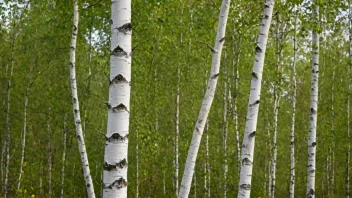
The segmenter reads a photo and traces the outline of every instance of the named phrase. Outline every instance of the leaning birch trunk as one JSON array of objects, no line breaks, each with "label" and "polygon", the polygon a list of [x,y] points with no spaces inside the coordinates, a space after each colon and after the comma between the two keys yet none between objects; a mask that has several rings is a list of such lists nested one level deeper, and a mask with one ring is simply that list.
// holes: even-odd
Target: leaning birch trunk
[{"label": "leaning birch trunk", "polygon": [[61,193],[60,198],[63,198],[64,196],[64,189],[65,173],[65,169],[66,153],[66,140],[67,134],[66,123],[66,119],[67,115],[66,114],[64,118],[63,135],[63,148],[62,161],[61,178]]},{"label": "leaning birch trunk", "polygon": [[180,84],[180,64],[178,64],[178,69],[177,67],[178,73],[178,81],[177,85],[176,102],[176,121],[175,126],[176,124],[175,137],[175,172],[174,181],[176,196],[178,196],[179,184],[179,146],[178,148],[179,144],[179,108]]},{"label": "leaning birch trunk", "polygon": [[[30,82],[28,82],[25,94],[24,108],[24,112],[23,117],[24,115],[23,128],[22,142],[21,155],[20,170],[19,174],[17,187],[16,194],[17,196],[21,185],[21,181],[23,172],[23,168],[25,155],[26,137],[27,127],[27,109],[29,93],[31,78],[29,75],[29,81]],[[28,74],[31,75],[31,71],[30,70],[30,74]],[[29,69],[31,70],[31,68]]]},{"label": "leaning birch trunk", "polygon": [[109,97],[109,101],[106,103],[108,108],[108,117],[105,152],[104,158],[103,195],[104,198],[113,197],[123,198],[127,197],[127,174],[128,162],[127,158],[128,150],[129,121],[130,115],[130,98],[132,49],[131,48],[132,31],[131,16],[131,0],[112,0],[111,27],[112,34],[111,37],[110,76]]},{"label": "leaning birch trunk", "polygon": [[297,50],[296,32],[298,13],[298,7],[297,9],[295,18],[294,31],[294,37],[293,39],[294,45],[293,66],[292,64],[293,82],[293,86],[292,107],[292,116],[291,120],[290,145],[290,179],[289,194],[289,198],[294,198],[295,177],[295,146],[294,148],[295,140],[295,122],[296,102],[297,89],[296,76],[296,70]]},{"label": "leaning birch trunk", "polygon": [[197,156],[202,136],[207,118],[213,101],[217,83],[220,70],[220,64],[221,54],[225,38],[225,33],[228,16],[230,4],[230,0],[223,0],[222,2],[219,19],[217,33],[214,47],[212,50],[213,54],[212,59],[212,65],[206,93],[204,98],[202,104],[196,124],[193,133],[193,135],[188,154],[182,180],[179,194],[178,198],[187,198],[189,194]]},{"label": "leaning birch trunk", "polygon": [[76,130],[76,136],[80,154],[83,171],[87,192],[88,198],[94,198],[95,194],[89,166],[88,158],[84,139],[83,135],[80,115],[79,104],[77,89],[76,73],[75,71],[76,63],[75,65],[76,59],[75,55],[77,37],[78,31],[78,21],[79,17],[78,8],[78,0],[74,0],[74,18],[73,22],[71,42],[70,49],[70,61],[69,65],[70,73],[70,81],[72,93],[72,97],[73,111]]},{"label": "leaning birch trunk", "polygon": [[315,181],[316,159],[316,130],[317,122],[318,100],[318,83],[319,61],[319,35],[316,30],[318,23],[318,19],[319,7],[315,1],[313,1],[313,18],[314,24],[312,36],[312,75],[311,84],[310,107],[309,125],[308,142],[308,152],[307,175],[307,198],[315,198]]},{"label": "leaning birch trunk", "polygon": [[248,106],[248,110],[246,118],[246,128],[243,140],[241,157],[242,161],[240,176],[238,195],[238,198],[250,198],[252,175],[253,164],[254,158],[254,152],[255,138],[257,123],[259,108],[261,85],[264,64],[265,54],[268,36],[269,31],[272,18],[272,14],[274,5],[274,0],[266,0],[264,8],[264,13],[262,19],[262,23],[260,27],[260,31],[257,42],[257,45],[255,49],[255,57],[254,64],[251,81],[251,86],[249,99]]}]

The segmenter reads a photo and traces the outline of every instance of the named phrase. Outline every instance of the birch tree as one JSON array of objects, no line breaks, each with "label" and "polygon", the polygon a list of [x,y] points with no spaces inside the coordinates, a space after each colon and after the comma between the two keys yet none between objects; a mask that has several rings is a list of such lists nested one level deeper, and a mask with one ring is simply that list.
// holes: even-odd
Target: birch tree
[{"label": "birch tree", "polygon": [[131,41],[132,35],[131,12],[131,0],[112,0],[111,11],[111,39],[110,72],[109,100],[106,104],[108,108],[108,118],[106,140],[105,148],[103,181],[104,185],[103,190],[103,198],[114,197],[122,198],[127,197],[127,175],[128,161],[127,157],[128,151],[129,120],[130,114],[130,95],[131,73],[131,60],[132,56]]},{"label": "birch tree", "polygon": [[296,38],[297,27],[298,9],[296,6],[296,12],[294,26],[294,31],[293,42],[294,42],[293,46],[294,50],[292,68],[293,82],[292,86],[293,90],[292,103],[292,115],[291,122],[290,141],[290,177],[289,196],[290,198],[294,198],[295,178],[295,123],[296,103],[297,88],[296,77],[296,70],[297,50],[297,36]]},{"label": "birch tree", "polygon": [[75,72],[76,64],[76,52],[78,29],[79,12],[78,7],[78,0],[73,0],[73,10],[74,14],[73,19],[72,34],[70,48],[70,61],[69,65],[70,75],[70,82],[72,94],[73,113],[76,130],[76,136],[80,154],[83,171],[87,192],[87,196],[90,198],[95,198],[95,194],[92,180],[90,170],[86,148],[82,129],[80,113],[78,95],[77,91],[77,87],[76,70]]},{"label": "birch tree", "polygon": [[315,181],[316,159],[316,130],[317,122],[318,100],[318,83],[319,61],[319,35],[317,31],[319,10],[319,7],[316,1],[313,1],[313,10],[312,8],[314,27],[313,25],[312,40],[312,70],[311,83],[310,106],[309,126],[308,141],[308,152],[307,175],[307,198],[315,198]]},{"label": "birch tree", "polygon": [[204,130],[206,121],[213,101],[217,83],[220,71],[220,64],[221,54],[225,39],[225,34],[230,4],[230,0],[223,0],[222,2],[218,24],[217,33],[215,41],[215,46],[211,50],[213,54],[212,57],[212,65],[206,93],[202,102],[202,106],[200,110],[198,118],[194,129],[192,138],[190,146],[187,157],[184,173],[181,184],[180,191],[178,197],[181,198],[187,198],[189,194],[193,175],[194,174],[195,164],[201,140],[202,135]]},{"label": "birch tree", "polygon": [[242,150],[241,157],[242,161],[238,193],[238,198],[249,198],[251,190],[252,173],[254,158],[254,152],[255,138],[257,123],[259,107],[260,99],[261,85],[264,63],[266,48],[270,26],[271,23],[274,4],[275,0],[266,0],[264,8],[264,13],[262,18],[262,22],[260,27],[260,31],[256,45],[255,52],[255,57],[253,71],[251,77],[251,86],[249,99],[248,106],[248,110],[246,118],[246,127],[242,145]]}]

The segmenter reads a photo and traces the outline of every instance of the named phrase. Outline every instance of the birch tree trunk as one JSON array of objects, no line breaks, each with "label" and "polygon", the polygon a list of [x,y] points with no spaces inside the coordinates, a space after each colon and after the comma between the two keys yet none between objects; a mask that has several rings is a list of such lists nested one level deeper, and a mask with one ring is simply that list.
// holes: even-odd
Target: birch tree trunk
[{"label": "birch tree trunk", "polygon": [[16,193],[17,196],[21,185],[21,181],[23,172],[23,167],[25,156],[26,137],[27,127],[27,109],[29,93],[30,86],[31,80],[31,76],[30,78],[32,67],[30,67],[28,82],[26,89],[24,103],[24,115],[23,128],[22,141],[21,156],[20,169]]},{"label": "birch tree trunk", "polygon": [[347,111],[347,129],[348,147],[347,155],[346,174],[346,198],[349,198],[350,196],[350,156],[351,144],[350,125],[350,103],[351,83],[351,76],[352,56],[352,10],[351,5],[349,0],[349,25],[349,56],[348,75],[348,92]]},{"label": "birch tree trunk", "polygon": [[240,58],[240,54],[239,52],[238,56],[236,68],[235,83],[235,94],[233,112],[233,117],[235,128],[236,143],[237,153],[237,161],[238,175],[238,179],[240,178],[241,162],[241,152],[240,143],[238,121],[238,112],[237,108],[239,89],[239,72],[238,67]]},{"label": "birch tree trunk", "polygon": [[260,31],[257,42],[257,45],[255,49],[255,57],[253,70],[251,80],[251,86],[249,99],[248,106],[248,110],[246,118],[246,128],[243,140],[241,157],[242,161],[240,176],[238,195],[238,198],[249,198],[250,196],[251,189],[252,171],[253,167],[254,155],[255,135],[256,131],[259,107],[260,100],[261,84],[264,64],[265,54],[268,36],[269,31],[272,18],[273,9],[274,5],[274,0],[266,0],[264,8],[264,13],[262,18],[262,22],[260,27]]},{"label": "birch tree trunk", "polygon": [[112,33],[111,38],[110,75],[109,100],[106,104],[108,108],[108,118],[106,140],[105,153],[104,157],[103,196],[105,198],[114,197],[123,198],[127,198],[127,174],[128,162],[127,158],[128,150],[129,121],[130,113],[130,95],[132,50],[131,47],[132,29],[131,18],[131,0],[112,0],[112,7],[111,29]]},{"label": "birch tree trunk", "polygon": [[312,74],[311,85],[310,108],[309,124],[308,143],[308,152],[307,175],[307,198],[315,198],[315,181],[316,159],[316,130],[317,122],[318,100],[318,83],[319,61],[319,35],[316,29],[317,29],[318,21],[319,7],[315,1],[313,1],[313,18],[314,24],[312,36]]},{"label": "birch tree trunk", "polygon": [[[224,193],[224,198],[228,197],[227,196],[227,179],[228,173],[227,154],[227,85],[226,78],[225,76],[224,89],[224,98],[223,117],[223,149],[222,147],[224,158],[223,162],[224,180],[224,185],[223,189]],[[226,77],[226,73],[225,71],[225,75]],[[226,52],[224,53],[226,54]],[[226,55],[224,56],[226,57]]]},{"label": "birch tree trunk", "polygon": [[67,134],[66,123],[66,119],[67,115],[66,114],[64,119],[63,138],[63,148],[62,161],[61,178],[61,193],[60,198],[63,198],[64,196],[64,190],[65,174],[65,169],[66,153],[66,146],[67,148],[66,143],[67,143],[66,140]]},{"label": "birch tree trunk", "polygon": [[179,108],[180,84],[180,64],[178,64],[178,81],[177,85],[176,102],[176,121],[175,126],[176,124],[175,137],[175,163],[174,161],[175,171],[174,181],[176,196],[178,196],[179,184],[179,177],[178,179],[179,173],[179,134]]},{"label": "birch tree trunk", "polygon": [[137,141],[136,148],[136,198],[139,198],[139,133],[137,129],[136,131],[136,143]]},{"label": "birch tree trunk", "polygon": [[291,127],[290,140],[290,177],[289,196],[290,198],[294,198],[295,178],[295,122],[296,102],[297,89],[296,76],[296,71],[297,49],[296,33],[298,13],[298,9],[296,6],[296,12],[294,28],[294,36],[293,40],[294,44],[294,51],[292,68],[293,78],[293,84],[292,109]]},{"label": "birch tree trunk", "polygon": [[4,183],[3,185],[4,197],[6,198],[8,193],[8,187],[9,171],[10,151],[11,132],[10,127],[10,112],[11,96],[11,92],[12,80],[14,65],[14,47],[15,43],[16,35],[17,34],[13,33],[11,47],[11,67],[10,76],[8,81],[7,100],[6,122],[6,138],[5,142],[6,152],[5,173]]},{"label": "birch tree trunk", "polygon": [[79,103],[77,89],[76,73],[75,69],[76,65],[76,46],[78,30],[79,11],[78,10],[78,0],[74,0],[74,17],[73,22],[71,42],[70,49],[70,61],[69,65],[70,73],[70,82],[72,93],[72,97],[73,111],[76,130],[76,136],[80,154],[83,172],[87,191],[87,196],[90,198],[94,198],[95,194],[89,166],[88,158],[84,139],[82,129],[80,113],[79,107]]},{"label": "birch tree trunk", "polygon": [[[52,192],[52,143],[51,139],[52,139],[51,129],[50,122],[50,117],[47,121],[48,133],[49,140],[48,141],[48,173],[48,194],[51,198]],[[51,110],[51,108],[48,109]]]},{"label": "birch tree trunk", "polygon": [[179,194],[178,198],[186,198],[188,197],[191,185],[193,173],[194,173],[196,159],[205,125],[214,97],[215,92],[219,74],[221,54],[225,38],[225,33],[228,16],[230,4],[230,0],[223,0],[221,6],[219,19],[216,38],[215,41],[215,45],[212,49],[213,54],[212,59],[212,65],[206,93],[204,97],[197,121],[193,133],[193,135],[188,154],[182,180]]}]

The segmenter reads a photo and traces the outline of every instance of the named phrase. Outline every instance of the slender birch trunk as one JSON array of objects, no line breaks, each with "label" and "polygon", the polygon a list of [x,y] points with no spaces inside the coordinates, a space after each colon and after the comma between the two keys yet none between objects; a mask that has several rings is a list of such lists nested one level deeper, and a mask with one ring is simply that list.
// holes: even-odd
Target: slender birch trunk
[{"label": "slender birch trunk", "polygon": [[[224,89],[224,98],[223,117],[223,149],[222,147],[224,158],[223,162],[224,180],[224,184],[223,188],[224,194],[224,198],[228,197],[227,196],[227,180],[228,172],[227,153],[227,85],[226,78],[225,76]],[[226,77],[226,73],[225,71],[225,75]],[[226,54],[226,52],[224,53]],[[226,55],[224,56],[226,57]]]},{"label": "slender birch trunk", "polygon": [[206,182],[206,187],[205,192],[208,198],[210,198],[210,181],[211,183],[210,176],[210,171],[209,154],[209,135],[208,137],[209,129],[209,119],[207,119],[206,124],[206,130],[205,128],[206,134],[206,146],[205,144],[206,148],[206,176],[205,176],[207,183]]},{"label": "slender birch trunk", "polygon": [[277,92],[277,84],[274,89],[274,113],[273,132],[273,146],[272,151],[273,155],[271,161],[271,167],[270,171],[271,177],[271,187],[270,198],[274,198],[275,196],[276,175],[276,170],[277,152],[277,126],[278,118],[279,102],[280,100],[279,95]]},{"label": "slender birch trunk", "polygon": [[83,172],[87,191],[87,196],[90,198],[94,198],[95,194],[89,166],[88,158],[84,139],[83,134],[81,120],[79,107],[79,103],[77,89],[77,84],[75,66],[76,68],[76,46],[78,30],[79,11],[78,8],[78,0],[74,0],[74,17],[73,21],[72,34],[70,48],[70,61],[69,65],[70,73],[70,81],[72,93],[72,97],[73,111],[76,130],[76,136],[80,154]]},{"label": "slender birch trunk", "polygon": [[[1,158],[1,177],[2,191],[4,194],[4,167],[5,163],[2,163],[6,161],[5,160],[4,158],[6,154],[6,145],[7,143],[6,138],[6,134],[4,138],[5,139],[2,147]],[[3,103],[4,112],[7,112],[6,101],[4,96]],[[8,74],[8,64],[6,64],[6,71],[5,76],[9,75]],[[7,128],[7,125],[5,125],[5,128]],[[7,134],[7,129],[5,129],[5,130]]]},{"label": "slender birch trunk", "polygon": [[11,96],[11,92],[12,80],[14,65],[14,47],[15,43],[16,35],[17,34],[13,33],[11,47],[11,67],[10,76],[8,81],[7,100],[6,122],[6,131],[7,129],[6,136],[5,144],[6,150],[6,154],[5,171],[4,186],[3,184],[4,197],[6,198],[8,194],[8,187],[9,171],[10,151],[11,132],[10,127],[10,112]]},{"label": "slender birch trunk", "polygon": [[205,125],[210,109],[214,96],[219,75],[221,54],[225,38],[225,33],[228,16],[230,4],[230,0],[223,0],[222,2],[219,19],[217,33],[214,47],[212,50],[213,54],[212,61],[212,66],[208,83],[208,88],[204,97],[197,122],[196,123],[193,133],[193,135],[188,154],[185,167],[180,190],[178,198],[187,198],[189,194],[190,189],[195,166],[196,159]]},{"label": "slender birch trunk", "polygon": [[317,122],[318,100],[318,83],[319,61],[319,35],[316,30],[318,25],[318,21],[319,7],[315,1],[313,1],[313,18],[314,24],[312,36],[312,80],[311,85],[310,108],[309,124],[308,143],[308,152],[307,175],[307,198],[315,198],[315,181],[316,159],[316,130]]},{"label": "slender birch trunk", "polygon": [[112,17],[111,28],[112,32],[111,43],[110,70],[109,100],[107,104],[108,110],[108,119],[105,152],[104,159],[103,194],[103,198],[114,197],[122,198],[127,197],[127,174],[128,162],[127,158],[128,150],[129,121],[130,113],[130,95],[132,50],[131,47],[132,29],[131,18],[131,0],[112,0]]},{"label": "slender birch trunk", "polygon": [[176,102],[176,121],[175,126],[176,124],[175,137],[175,159],[174,163],[175,169],[174,183],[175,187],[176,196],[178,196],[179,184],[179,146],[178,148],[179,144],[179,103],[180,97],[179,99],[180,93],[180,76],[181,78],[180,69],[180,64],[178,64],[178,81],[177,85]]},{"label": "slender birch trunk", "polygon": [[67,138],[65,137],[67,137],[66,120],[67,115],[66,114],[64,118],[63,135],[63,148],[62,161],[61,178],[61,193],[60,198],[63,198],[64,196],[64,190],[65,174],[65,165],[66,157],[66,153],[67,141],[66,143]]},{"label": "slender birch trunk", "polygon": [[241,162],[241,155],[240,140],[239,136],[238,117],[238,112],[237,108],[239,89],[239,73],[238,66],[240,58],[240,53],[239,53],[236,67],[235,86],[235,94],[233,112],[233,117],[235,128],[236,143],[237,153],[237,161],[238,175],[238,179],[240,178]]},{"label": "slender birch trunk", "polygon": [[139,133],[137,129],[136,131],[136,143],[137,141],[136,148],[136,198],[139,198]]},{"label": "slender birch trunk", "polygon": [[242,161],[238,194],[238,198],[250,198],[251,187],[252,173],[254,157],[254,152],[255,138],[257,123],[259,109],[261,86],[265,55],[266,48],[268,36],[269,31],[272,18],[273,9],[274,5],[274,0],[266,0],[264,8],[264,13],[262,18],[262,22],[260,27],[260,31],[257,42],[257,45],[255,49],[255,57],[254,64],[251,81],[251,86],[249,99],[248,106],[248,110],[246,118],[246,129],[243,140],[241,157]]},{"label": "slender birch trunk", "polygon": [[290,179],[289,196],[290,198],[294,198],[295,178],[295,123],[296,103],[297,88],[296,77],[296,71],[297,49],[296,33],[298,13],[298,8],[295,9],[297,9],[295,18],[294,31],[294,39],[293,37],[294,44],[294,48],[293,63],[292,67],[293,79],[293,83],[292,110],[291,126],[290,141]]},{"label": "slender birch trunk", "polygon": [[[52,137],[51,132],[50,119],[47,120],[48,134],[49,139],[48,142],[48,173],[48,194],[51,198],[52,192],[52,147],[52,140],[51,142]],[[51,109],[50,107],[49,109]]]},{"label": "slender birch trunk", "polygon": [[348,146],[348,150],[346,155],[347,159],[346,170],[346,198],[349,198],[350,196],[350,156],[351,144],[350,125],[350,103],[351,83],[351,76],[352,56],[352,10],[351,5],[349,0],[349,25],[349,39],[350,43],[349,50],[349,59],[350,57],[348,68],[348,92],[347,111],[347,130]]},{"label": "slender birch trunk", "polygon": [[17,196],[21,185],[21,181],[23,172],[23,168],[25,156],[26,137],[27,127],[27,109],[29,93],[30,86],[31,80],[31,73],[32,67],[30,67],[28,82],[26,89],[24,101],[24,115],[23,128],[22,141],[21,156],[20,169],[16,193]]}]

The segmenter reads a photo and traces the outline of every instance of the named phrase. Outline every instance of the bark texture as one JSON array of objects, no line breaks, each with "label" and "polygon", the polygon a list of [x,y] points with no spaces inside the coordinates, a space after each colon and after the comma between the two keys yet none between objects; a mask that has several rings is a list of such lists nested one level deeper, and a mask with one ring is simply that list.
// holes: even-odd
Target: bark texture
[{"label": "bark texture", "polygon": [[216,38],[215,41],[215,46],[211,50],[213,54],[212,59],[212,65],[209,79],[208,80],[208,84],[205,96],[203,100],[202,104],[196,124],[193,133],[193,135],[188,154],[182,180],[179,194],[178,198],[187,198],[189,194],[192,181],[192,177],[194,173],[195,164],[199,148],[205,125],[214,97],[220,71],[220,62],[222,50],[224,44],[225,38],[225,33],[229,10],[230,4],[230,0],[223,0],[221,6],[219,19]]},{"label": "bark texture", "polygon": [[312,69],[310,103],[310,111],[309,122],[308,145],[308,152],[307,175],[307,183],[306,194],[307,198],[315,198],[315,182],[316,160],[316,130],[317,124],[318,102],[318,89],[319,55],[319,35],[316,29],[317,27],[318,21],[319,7],[315,1],[313,1],[313,18],[314,24],[312,36]]},{"label": "bark texture", "polygon": [[110,48],[111,52],[110,57],[110,74],[109,95],[109,99],[106,104],[108,108],[108,117],[104,161],[103,186],[103,198],[127,198],[127,178],[128,160],[127,156],[128,152],[129,121],[130,115],[130,102],[131,80],[132,43],[131,4],[131,0],[111,0],[111,44]]},{"label": "bark texture", "polygon": [[70,82],[72,93],[72,97],[73,111],[74,119],[76,130],[76,136],[80,155],[82,166],[85,181],[87,192],[87,196],[90,198],[94,198],[95,194],[92,180],[90,170],[86,148],[84,139],[83,134],[80,114],[79,103],[77,89],[76,74],[75,70],[76,64],[76,46],[78,30],[78,21],[79,17],[78,8],[78,1],[74,0],[74,11],[73,9],[74,15],[73,21],[72,34],[70,48],[70,61],[69,65],[70,75]]},{"label": "bark texture", "polygon": [[242,163],[241,168],[239,185],[238,194],[238,198],[250,198],[252,175],[253,164],[254,158],[254,151],[255,139],[260,100],[261,84],[263,72],[265,55],[266,48],[270,26],[272,20],[272,16],[274,4],[274,0],[266,0],[264,8],[264,13],[262,18],[262,22],[260,27],[260,31],[257,42],[257,45],[255,49],[255,58],[254,62],[253,71],[251,75],[251,86],[249,99],[248,106],[248,110],[246,118],[246,127],[242,145],[242,150],[241,157]]}]

